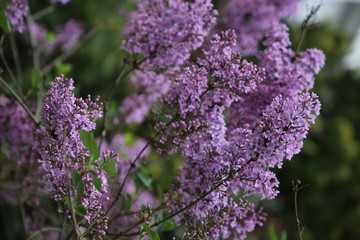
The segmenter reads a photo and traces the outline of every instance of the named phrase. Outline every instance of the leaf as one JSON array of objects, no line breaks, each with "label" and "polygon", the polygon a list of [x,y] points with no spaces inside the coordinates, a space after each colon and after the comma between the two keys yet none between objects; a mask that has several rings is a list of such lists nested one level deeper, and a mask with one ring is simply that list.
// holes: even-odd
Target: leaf
[{"label": "leaf", "polygon": [[8,33],[11,32],[11,27],[8,21],[5,13],[5,9],[0,9],[0,27],[4,29],[4,31]]},{"label": "leaf", "polygon": [[31,80],[32,90],[34,91],[35,95],[38,91],[41,80],[41,76],[40,72],[35,69],[32,69],[31,76]]},{"label": "leaf", "polygon": [[272,240],[278,240],[274,226],[271,224],[269,227],[268,233],[269,235],[269,239]]},{"label": "leaf", "polygon": [[81,178],[81,175],[76,171],[72,171],[72,181],[75,186],[76,186]]},{"label": "leaf", "polygon": [[128,146],[132,146],[135,142],[135,139],[133,135],[134,134],[132,134],[128,132],[127,131],[124,135],[124,142],[125,146],[130,147]]},{"label": "leaf", "polygon": [[93,175],[93,179],[92,182],[97,190],[100,191],[101,191],[102,185],[101,180],[95,175]]},{"label": "leaf", "polygon": [[82,180],[81,179],[78,183],[76,190],[76,200],[79,200],[84,194],[84,189],[85,191],[84,186],[84,184]]},{"label": "leaf", "polygon": [[83,205],[79,205],[78,207],[77,205],[76,212],[76,213],[83,216],[86,215],[87,211],[87,210]]},{"label": "leaf", "polygon": [[143,226],[144,228],[151,240],[160,240],[159,236],[157,232],[153,230],[149,227],[145,225]]},{"label": "leaf", "polygon": [[161,232],[172,231],[176,226],[175,220],[173,219],[169,222],[170,221],[163,223],[163,224],[161,228],[160,229]]},{"label": "leaf", "polygon": [[89,167],[93,165],[94,161],[100,157],[100,150],[98,145],[92,133],[88,132],[84,130],[81,130],[80,133],[80,138],[86,149],[90,152],[90,156],[88,160],[86,161],[86,165]]},{"label": "leaf", "polygon": [[152,180],[148,174],[140,173],[137,174],[138,177],[145,187],[150,188],[152,183]]},{"label": "leaf", "polygon": [[284,230],[281,234],[281,238],[279,239],[283,240],[287,240],[287,232],[285,231]]},{"label": "leaf", "polygon": [[118,176],[116,166],[116,160],[112,158],[113,159],[111,159],[103,165],[103,170],[111,176],[116,177]]}]

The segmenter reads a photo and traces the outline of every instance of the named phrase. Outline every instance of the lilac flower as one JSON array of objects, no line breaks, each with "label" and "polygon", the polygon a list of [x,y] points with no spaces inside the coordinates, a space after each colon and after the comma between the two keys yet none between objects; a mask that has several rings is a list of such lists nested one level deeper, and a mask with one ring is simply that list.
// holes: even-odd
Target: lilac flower
[{"label": "lilac flower", "polygon": [[229,128],[234,129],[240,126],[247,124],[252,128],[256,125],[260,115],[276,96],[281,95],[283,98],[294,97],[304,91],[310,90],[314,84],[314,75],[318,73],[324,65],[325,57],[321,51],[316,49],[309,49],[304,52],[297,53],[290,48],[291,44],[289,39],[288,28],[283,24],[273,24],[265,34],[266,39],[263,43],[265,49],[256,54],[259,61],[259,65],[266,70],[266,77],[262,84],[254,91],[248,94],[232,105],[229,111],[230,121]]},{"label": "lilac flower", "polygon": [[9,154],[6,154],[6,158],[10,160],[19,166],[23,164],[30,163],[30,164],[35,162],[35,153],[32,149],[32,145],[35,139],[35,131],[36,127],[30,118],[20,105],[19,106],[16,102],[5,97],[0,97],[0,141],[2,146],[10,150]]},{"label": "lilac flower", "polygon": [[56,42],[56,43],[60,45],[61,49],[64,51],[66,51],[70,49],[75,46],[79,39],[82,35],[84,31],[82,24],[81,24],[77,21],[72,19],[72,20],[67,21],[65,25],[64,26],[57,29]]},{"label": "lilac flower", "polygon": [[[94,129],[96,124],[91,121],[96,117],[101,117],[102,113],[100,109],[102,105],[96,102],[90,101],[90,95],[85,101],[81,98],[76,98],[73,93],[74,88],[72,79],[67,79],[62,76],[55,79],[55,82],[50,83],[50,88],[44,100],[44,106],[41,112],[42,122],[44,129],[38,131],[42,139],[35,147],[40,152],[41,158],[40,162],[45,173],[44,180],[50,183],[50,189],[53,194],[56,201],[63,200],[72,195],[75,199],[76,192],[71,185],[73,171],[80,173],[85,172],[80,178],[84,185],[84,193],[79,200],[82,205],[87,209],[86,215],[84,217],[88,224],[95,224],[92,228],[92,232],[95,238],[103,236],[107,227],[107,218],[103,215],[101,200],[102,196],[106,194],[107,190],[107,181],[102,170],[97,169],[96,160],[93,171],[88,173],[85,164],[85,159],[89,157],[89,153],[85,148],[80,139],[80,130],[90,131]],[[96,188],[93,181],[94,177],[100,179],[101,185],[101,189]]]},{"label": "lilac flower", "polygon": [[30,25],[30,29],[35,38],[36,41],[41,52],[42,53],[45,55],[49,55],[55,50],[56,44],[55,46],[55,41],[49,41],[46,36],[47,32],[47,31],[44,26],[36,23],[34,23]]},{"label": "lilac flower", "polygon": [[12,0],[10,4],[7,7],[6,12],[6,16],[10,23],[13,30],[18,32],[21,33],[26,29],[24,19],[27,14],[28,14],[29,10],[29,8],[27,0]]},{"label": "lilac flower", "polygon": [[235,29],[239,41],[237,46],[241,53],[248,55],[254,55],[258,50],[259,41],[263,38],[266,30],[273,24],[279,22],[281,18],[291,15],[295,12],[297,4],[301,0],[230,0],[221,14],[222,17],[221,22],[225,27]]},{"label": "lilac flower", "polygon": [[132,54],[142,54],[147,59],[142,65],[152,68],[162,68],[178,66],[190,57],[190,52],[200,47],[211,28],[215,23],[215,17],[216,13],[210,0],[196,0],[192,3],[181,0],[146,0],[142,1],[138,1],[138,8],[131,16],[129,24],[126,27],[124,33],[128,35],[128,39],[122,43],[122,48]]},{"label": "lilac flower", "polygon": [[135,122],[139,123],[143,121],[146,115],[155,102],[165,93],[167,92],[170,86],[170,81],[165,74],[156,74],[155,72],[147,71],[142,71],[138,70],[132,75],[131,80],[133,87],[138,93],[128,97],[124,100],[120,109],[120,112],[126,115],[126,122],[128,123]]}]

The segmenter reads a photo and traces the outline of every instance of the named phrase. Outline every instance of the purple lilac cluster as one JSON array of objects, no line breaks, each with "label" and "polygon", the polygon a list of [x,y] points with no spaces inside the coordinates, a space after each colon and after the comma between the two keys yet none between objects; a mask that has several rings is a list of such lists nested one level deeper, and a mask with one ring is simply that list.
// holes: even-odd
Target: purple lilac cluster
[{"label": "purple lilac cluster", "polygon": [[52,54],[57,47],[61,48],[63,51],[67,51],[73,48],[77,43],[82,35],[84,31],[82,24],[72,18],[71,20],[66,21],[65,25],[58,27],[54,38],[50,39],[47,35],[48,31],[43,25],[35,23],[31,24],[30,27],[31,32],[34,36],[37,43],[39,49],[44,55],[48,55]]},{"label": "purple lilac cluster", "polygon": [[235,30],[238,38],[238,48],[242,54],[249,55],[255,54],[259,48],[259,42],[264,36],[265,31],[273,24],[279,22],[281,18],[289,16],[295,12],[297,4],[301,0],[231,0],[229,2],[221,13],[222,18],[220,19],[220,23],[228,28],[231,28]]},{"label": "purple lilac cluster", "polygon": [[30,163],[30,164],[35,162],[35,153],[32,149],[32,145],[35,139],[35,131],[36,127],[34,123],[20,105],[16,102],[5,97],[0,97],[0,138],[1,146],[6,146],[6,149],[10,150],[9,154],[6,154],[6,158],[14,162],[19,166],[23,164]]},{"label": "purple lilac cluster", "polygon": [[[104,235],[107,228],[107,220],[102,209],[101,200],[102,196],[106,194],[107,190],[107,181],[102,170],[97,169],[95,164],[91,172],[87,172],[85,161],[89,154],[80,139],[80,130],[90,131],[95,129],[95,123],[91,121],[96,117],[101,117],[102,113],[101,110],[102,104],[97,103],[98,99],[94,102],[89,97],[85,100],[75,97],[73,92],[74,88],[72,79],[67,79],[63,76],[55,78],[54,82],[50,83],[50,88],[44,100],[44,106],[41,113],[43,129],[38,131],[41,138],[36,147],[41,156],[40,162],[45,173],[44,178],[45,182],[50,183],[50,189],[53,194],[56,201],[64,200],[71,197],[75,198],[76,194],[75,186],[72,182],[72,172],[75,171],[84,174],[80,175],[84,185],[84,195],[77,201],[87,209],[85,217],[88,224],[92,224],[92,232],[95,238]],[[100,179],[102,188],[98,190],[93,183],[94,174]]]},{"label": "purple lilac cluster", "polygon": [[136,90],[136,94],[130,96],[125,99],[122,103],[122,105],[119,110],[122,114],[126,115],[126,123],[136,122],[138,123],[142,122],[155,102],[164,94],[169,90],[170,85],[171,81],[166,74],[158,74],[151,71],[147,71],[137,70],[131,78],[132,87]]},{"label": "purple lilac cluster", "polygon": [[318,73],[324,65],[325,61],[325,56],[319,49],[307,49],[306,51],[297,53],[289,47],[292,45],[289,39],[288,28],[283,24],[278,23],[271,26],[265,34],[266,39],[263,43],[265,49],[257,54],[260,66],[266,69],[266,80],[253,92],[232,105],[229,111],[229,115],[231,120],[229,128],[233,129],[238,126],[249,125],[253,128],[257,123],[258,117],[273,100],[276,96],[280,95],[284,98],[292,98],[304,91],[308,91],[314,86],[314,75]]},{"label": "purple lilac cluster", "polygon": [[77,42],[82,35],[84,31],[83,25],[78,22],[78,21],[71,19],[66,22],[65,25],[57,29],[56,39],[56,43],[60,46],[63,51],[66,51],[74,47]]},{"label": "purple lilac cluster", "polygon": [[[262,198],[272,199],[279,193],[276,189],[279,183],[275,175],[270,169],[274,167],[281,167],[284,158],[289,159],[299,152],[310,125],[319,113],[320,105],[315,94],[301,93],[313,86],[308,83],[324,64],[324,58],[319,50],[311,50],[289,59],[286,65],[282,60],[287,58],[286,54],[276,55],[275,50],[271,56],[270,47],[282,46],[279,41],[289,47],[285,38],[264,43],[267,47],[263,54],[278,64],[272,63],[269,69],[258,68],[253,64],[241,59],[231,48],[236,45],[236,34],[229,30],[213,37],[210,49],[204,51],[204,58],[198,59],[197,64],[185,68],[182,73],[177,74],[168,95],[163,100],[169,109],[175,109],[169,117],[171,124],[161,123],[156,128],[164,133],[160,141],[163,145],[162,153],[171,154],[176,151],[180,151],[185,163],[180,170],[180,174],[173,186],[175,197],[168,196],[172,203],[171,207],[174,212],[192,203],[197,203],[178,217],[179,222],[186,224],[191,236],[203,239],[211,236],[215,238],[227,238],[232,234],[239,239],[244,239],[247,232],[253,231],[254,227],[263,223],[264,215],[260,212],[255,211],[254,206],[246,201],[234,202],[231,196],[237,196],[242,191],[248,196],[261,193]],[[273,78],[274,68],[287,73],[290,69],[293,74],[287,75],[288,87],[276,81],[285,81],[284,77]],[[255,108],[258,112],[250,118],[243,113],[254,106],[243,104],[256,100],[253,104],[260,104],[262,108]],[[301,91],[293,83],[294,79],[308,84],[298,83],[302,86]],[[260,66],[269,67],[264,60],[260,59]],[[303,59],[309,57],[308,61]],[[254,120],[249,122],[244,120]]]},{"label": "purple lilac cluster", "polygon": [[10,4],[7,7],[6,12],[6,16],[13,30],[18,32],[21,33],[25,30],[26,26],[24,20],[25,16],[29,13],[29,8],[27,0],[12,0]]},{"label": "purple lilac cluster", "polygon": [[217,13],[213,8],[210,0],[196,0],[193,2],[188,2],[181,0],[144,0],[138,1],[138,8],[131,16],[128,24],[123,31],[129,38],[122,43],[122,48],[132,54],[142,54],[146,59],[142,65],[151,68],[159,69],[178,66],[182,64],[189,58],[191,51],[200,47],[216,20],[215,16]]}]

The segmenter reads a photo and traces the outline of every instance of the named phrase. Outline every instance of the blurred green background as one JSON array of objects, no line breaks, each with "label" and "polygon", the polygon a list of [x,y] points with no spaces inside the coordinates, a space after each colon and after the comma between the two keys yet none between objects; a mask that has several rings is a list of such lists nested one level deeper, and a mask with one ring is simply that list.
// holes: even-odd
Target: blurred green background
[{"label": "blurred green background", "polygon": [[[280,182],[280,193],[275,200],[261,202],[269,216],[265,225],[249,235],[248,239],[261,239],[280,240],[285,236],[290,240],[298,238],[294,206],[294,193],[292,189],[292,181],[299,179],[308,186],[298,193],[298,207],[301,224],[305,227],[303,239],[310,240],[338,240],[342,239],[353,240],[360,239],[360,94],[360,79],[359,70],[355,68],[350,69],[344,62],[344,57],[349,53],[355,34],[339,24],[323,20],[318,26],[308,32],[302,45],[302,49],[315,47],[323,50],[327,57],[325,67],[317,77],[314,91],[319,95],[322,103],[322,111],[305,142],[302,152],[289,162],[285,162],[284,167],[276,171]],[[119,48],[122,40],[121,27],[126,23],[126,11],[134,9],[134,3],[128,0],[82,1],[71,0],[67,5],[55,5],[54,11],[37,21],[48,27],[50,31],[55,31],[56,25],[65,23],[67,19],[73,18],[83,23],[87,32],[95,29],[94,34],[87,39],[64,61],[58,62],[47,78],[46,82],[61,73],[74,79],[80,95],[84,97],[88,94],[104,96],[116,78],[127,54]],[[162,162],[160,166],[150,160],[149,166],[155,181],[168,184],[175,173],[175,167]],[[110,119],[117,114],[117,108],[124,97],[132,93],[128,78],[117,88],[110,107]],[[109,123],[114,128],[109,131],[133,132],[135,136],[146,138],[149,134],[149,123],[116,126]],[[31,89],[31,77],[32,59],[30,54],[22,54],[21,59],[24,66],[25,89]],[[47,1],[38,1],[30,0],[31,10],[34,14],[49,5]],[[298,42],[300,31],[299,23],[289,22],[293,42]],[[17,221],[12,220],[3,211],[0,230],[10,227]],[[28,39],[15,35],[20,52],[25,52],[29,44]],[[43,67],[53,62],[62,52],[56,52],[50,56],[42,59]],[[168,172],[168,168],[172,169],[165,179],[161,178],[164,168]],[[12,59],[11,52],[5,51],[6,57]],[[35,98],[35,94],[28,92],[28,98]],[[1,210],[6,206],[1,200]],[[216,1],[217,7],[221,1]]]}]

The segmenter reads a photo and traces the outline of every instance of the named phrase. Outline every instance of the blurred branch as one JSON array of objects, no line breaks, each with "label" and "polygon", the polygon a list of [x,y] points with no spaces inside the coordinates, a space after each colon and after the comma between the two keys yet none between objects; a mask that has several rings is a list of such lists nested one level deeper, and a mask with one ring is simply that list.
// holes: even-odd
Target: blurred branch
[{"label": "blurred branch", "polygon": [[300,50],[301,45],[308,30],[315,27],[316,26],[320,24],[318,23],[313,21],[321,6],[322,5],[318,5],[316,6],[311,8],[310,12],[304,21],[302,22],[301,27],[301,33],[300,38],[297,44],[296,48],[296,52],[297,54]]},{"label": "blurred branch", "polygon": [[295,208],[295,215],[297,224],[297,228],[299,237],[300,240],[302,240],[302,235],[305,228],[304,225],[302,228],[298,212],[298,208],[297,197],[298,192],[308,186],[307,184],[305,185],[300,186],[301,182],[300,180],[296,180],[295,182],[293,181],[294,200]]},{"label": "blurred branch", "polygon": [[56,231],[61,232],[61,229],[53,227],[47,227],[43,228],[40,230],[33,233],[27,238],[25,239],[28,240],[32,239],[36,237],[40,234],[44,232],[52,231]]},{"label": "blurred branch", "polygon": [[21,99],[9,86],[4,79],[0,76],[0,81],[7,91],[9,91],[11,94],[22,107],[25,111],[30,117],[37,127],[39,127],[40,124],[37,121],[34,116],[28,108]]},{"label": "blurred branch", "polygon": [[0,40],[0,56],[7,71],[8,72],[11,79],[15,85],[18,90],[20,94],[22,93],[20,88],[10,67],[4,55],[3,48],[3,42],[5,38],[5,35],[3,35]]}]

